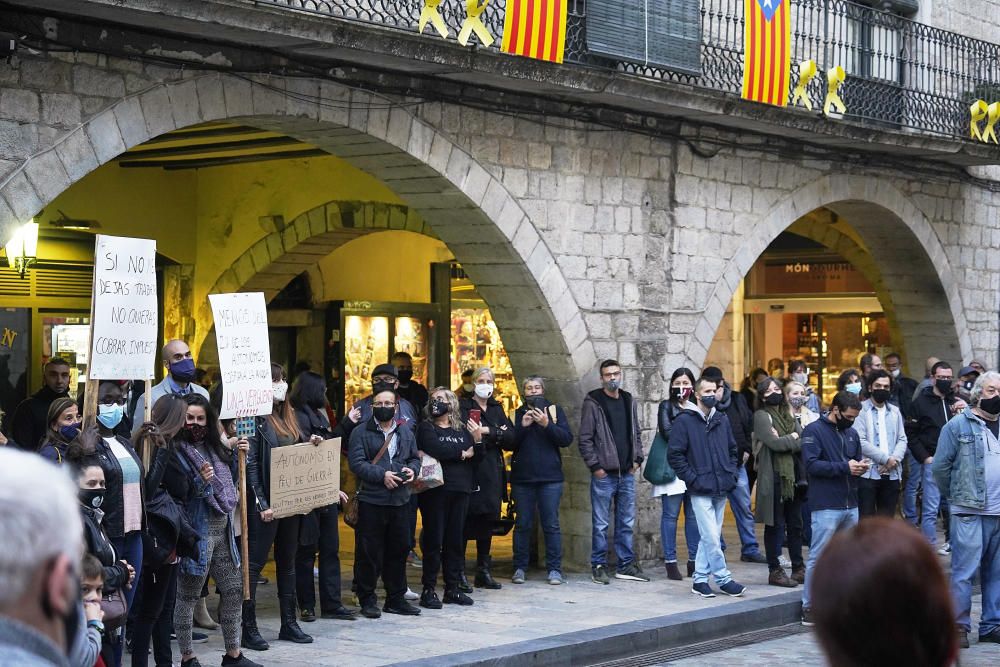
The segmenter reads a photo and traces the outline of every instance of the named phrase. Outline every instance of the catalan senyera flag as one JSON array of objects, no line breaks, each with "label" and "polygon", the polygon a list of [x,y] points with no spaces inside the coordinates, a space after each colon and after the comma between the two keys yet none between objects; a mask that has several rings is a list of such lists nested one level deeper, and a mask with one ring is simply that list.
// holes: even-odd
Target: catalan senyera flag
[{"label": "catalan senyera flag", "polygon": [[787,105],[790,72],[791,42],[790,0],[744,0],[745,20],[744,63],[742,98],[750,100],[780,106]]},{"label": "catalan senyera flag", "polygon": [[507,0],[501,51],[508,53],[562,64],[564,55],[568,0]]}]

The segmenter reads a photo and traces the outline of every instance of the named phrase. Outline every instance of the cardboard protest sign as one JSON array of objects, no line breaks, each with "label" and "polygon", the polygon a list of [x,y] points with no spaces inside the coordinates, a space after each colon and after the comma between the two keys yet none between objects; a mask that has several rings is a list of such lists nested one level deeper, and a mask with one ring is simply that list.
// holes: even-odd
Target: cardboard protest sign
[{"label": "cardboard protest sign", "polygon": [[88,378],[92,380],[109,379],[147,379],[153,377],[157,360],[158,306],[155,266],[156,244],[154,240],[97,235],[95,247],[94,282],[91,327],[91,353],[88,366]]},{"label": "cardboard protest sign", "polygon": [[271,449],[270,504],[276,519],[306,513],[313,509],[339,502],[340,480],[340,464],[341,438],[335,438],[316,445],[308,443]]},{"label": "cardboard protest sign", "polygon": [[214,318],[219,358],[220,373],[223,386],[223,398],[220,419],[271,414],[273,398],[266,305],[262,292],[208,295]]}]

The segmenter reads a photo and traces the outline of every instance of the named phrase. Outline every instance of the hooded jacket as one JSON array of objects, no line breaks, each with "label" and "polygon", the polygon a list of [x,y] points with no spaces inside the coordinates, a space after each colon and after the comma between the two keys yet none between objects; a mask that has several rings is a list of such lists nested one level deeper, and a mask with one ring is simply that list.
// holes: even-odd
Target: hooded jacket
[{"label": "hooded jacket", "polygon": [[741,459],[744,453],[750,454],[752,449],[753,414],[743,395],[738,392],[734,392],[727,382],[722,381],[723,393],[722,400],[717,404],[716,409],[728,418],[737,444],[739,454]]},{"label": "hooded jacket", "polygon": [[629,472],[633,466],[641,464],[643,460],[643,454],[637,405],[630,393],[623,390],[618,390],[625,404],[626,415],[630,416],[629,432],[631,436],[630,449],[633,461],[621,462],[607,415],[601,404],[601,394],[604,389],[595,389],[587,394],[583,402],[578,445],[584,462],[592,472],[602,469],[608,472]]},{"label": "hooded jacket", "polygon": [[913,436],[908,439],[909,448],[913,455],[919,463],[923,463],[926,459],[935,455],[939,436],[942,428],[952,417],[951,408],[957,400],[953,393],[945,397],[941,397],[934,393],[934,387],[932,383],[920,390],[911,406],[911,416],[916,422],[913,432]]},{"label": "hooded jacket", "polygon": [[688,408],[681,411],[673,421],[668,444],[668,463],[678,477],[684,481],[689,492],[696,495],[725,496],[738,484],[738,447],[728,418],[714,408],[707,417],[699,408]]}]

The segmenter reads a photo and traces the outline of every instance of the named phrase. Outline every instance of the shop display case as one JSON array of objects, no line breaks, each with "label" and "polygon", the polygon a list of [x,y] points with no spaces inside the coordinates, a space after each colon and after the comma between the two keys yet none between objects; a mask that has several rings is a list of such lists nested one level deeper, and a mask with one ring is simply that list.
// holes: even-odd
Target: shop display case
[{"label": "shop display case", "polygon": [[462,307],[453,307],[451,313],[451,387],[458,387],[461,383],[461,374],[465,369],[487,367],[493,370],[495,378],[495,396],[510,416],[520,404],[520,391],[498,331],[489,311],[484,305],[470,304],[462,304]]},{"label": "shop display case", "polygon": [[[61,357],[70,364],[70,387],[82,387],[87,378],[87,368],[90,349],[90,337],[89,317],[42,317],[43,341],[43,360],[53,357]],[[71,395],[77,395],[71,388]]]}]

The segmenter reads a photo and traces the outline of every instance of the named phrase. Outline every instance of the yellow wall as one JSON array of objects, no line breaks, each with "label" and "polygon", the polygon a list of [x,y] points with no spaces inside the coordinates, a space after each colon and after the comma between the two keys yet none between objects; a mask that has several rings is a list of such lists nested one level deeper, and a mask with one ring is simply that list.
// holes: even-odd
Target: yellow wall
[{"label": "yellow wall", "polygon": [[430,263],[451,261],[454,255],[443,242],[417,233],[401,231],[388,231],[368,234],[342,246],[317,263],[322,280],[322,291],[313,285],[314,297],[325,301],[342,300],[358,300],[416,302],[426,303],[431,300],[430,281]]}]

